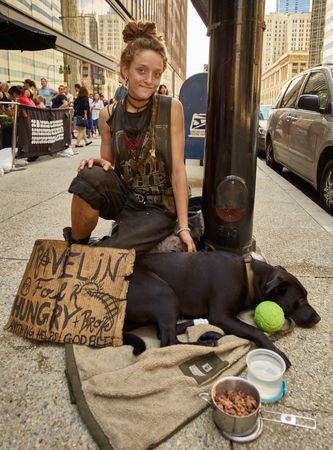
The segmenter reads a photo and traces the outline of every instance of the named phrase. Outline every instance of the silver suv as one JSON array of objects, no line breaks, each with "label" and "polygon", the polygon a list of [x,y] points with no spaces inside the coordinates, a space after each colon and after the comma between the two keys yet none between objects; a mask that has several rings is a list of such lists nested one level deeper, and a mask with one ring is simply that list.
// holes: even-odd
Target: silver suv
[{"label": "silver suv", "polygon": [[327,64],[309,69],[294,77],[286,83],[275,100],[268,120],[266,140],[266,164],[278,172],[285,167],[313,185],[320,195],[321,206],[333,216],[333,64]]}]

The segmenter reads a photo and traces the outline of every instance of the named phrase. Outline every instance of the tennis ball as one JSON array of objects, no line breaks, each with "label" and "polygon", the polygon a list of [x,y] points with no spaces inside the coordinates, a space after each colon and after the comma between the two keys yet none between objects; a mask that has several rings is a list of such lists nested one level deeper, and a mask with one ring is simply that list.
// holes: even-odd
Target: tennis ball
[{"label": "tennis ball", "polygon": [[265,332],[272,333],[276,332],[281,330],[284,324],[285,320],[283,309],[276,303],[272,301],[263,301],[256,307],[254,316],[255,322],[258,327]]}]

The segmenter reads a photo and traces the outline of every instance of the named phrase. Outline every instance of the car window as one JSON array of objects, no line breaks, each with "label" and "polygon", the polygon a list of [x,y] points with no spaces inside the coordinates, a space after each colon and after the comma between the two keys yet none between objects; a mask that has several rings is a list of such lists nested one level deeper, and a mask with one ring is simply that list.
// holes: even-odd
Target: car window
[{"label": "car window", "polygon": [[300,76],[293,79],[283,97],[280,107],[283,108],[295,108],[297,99],[303,80],[303,76]]},{"label": "car window", "polygon": [[271,108],[270,106],[260,106],[260,110],[259,117],[260,120],[268,120],[269,110],[270,112]]},{"label": "car window", "polygon": [[320,100],[320,108],[325,109],[326,107],[329,93],[327,81],[324,73],[320,72],[314,72],[310,74],[310,75],[306,83],[303,93],[304,94],[318,95]]},{"label": "car window", "polygon": [[284,84],[284,85],[280,91],[274,102],[272,106],[273,109],[279,108],[279,106],[281,99],[290,83],[290,80],[288,80],[288,82]]}]

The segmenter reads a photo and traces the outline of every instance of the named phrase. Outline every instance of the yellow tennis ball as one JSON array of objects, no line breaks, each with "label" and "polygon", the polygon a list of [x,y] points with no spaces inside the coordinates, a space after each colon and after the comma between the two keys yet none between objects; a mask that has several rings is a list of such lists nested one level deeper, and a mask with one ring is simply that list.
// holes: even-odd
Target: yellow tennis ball
[{"label": "yellow tennis ball", "polygon": [[276,303],[272,301],[263,301],[256,307],[254,316],[255,322],[258,327],[265,332],[272,333],[276,332],[281,330],[284,324],[285,320],[284,312],[282,308]]}]

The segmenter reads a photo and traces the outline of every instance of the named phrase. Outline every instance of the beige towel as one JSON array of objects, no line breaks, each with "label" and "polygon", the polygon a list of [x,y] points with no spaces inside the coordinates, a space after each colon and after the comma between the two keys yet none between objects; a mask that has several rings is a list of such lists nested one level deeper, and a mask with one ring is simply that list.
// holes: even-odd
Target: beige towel
[{"label": "beige towel", "polygon": [[[249,341],[231,335],[221,337],[218,347],[209,347],[181,344],[159,349],[159,342],[156,338],[156,330],[152,326],[135,330],[136,335],[142,335],[149,349],[138,357],[132,355],[132,347],[128,346],[95,349],[82,346],[66,346],[67,366],[74,395],[82,417],[99,446],[104,449],[127,450],[138,450],[154,447],[177,431],[183,425],[207,408],[207,403],[198,396],[202,392],[210,392],[211,386],[218,376],[238,375],[245,367],[245,357],[252,345]],[[210,325],[199,325],[188,328],[186,335],[180,336],[183,340],[196,338],[206,331],[223,331]]]}]

